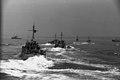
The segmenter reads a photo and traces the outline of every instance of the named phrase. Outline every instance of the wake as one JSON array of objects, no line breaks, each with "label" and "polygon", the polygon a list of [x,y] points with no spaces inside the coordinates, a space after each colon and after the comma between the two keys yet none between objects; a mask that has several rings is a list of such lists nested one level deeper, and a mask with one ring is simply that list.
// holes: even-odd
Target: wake
[{"label": "wake", "polygon": [[[81,80],[85,79],[90,80],[100,80],[98,79],[107,80],[116,80],[115,77],[120,77],[119,75],[120,75],[119,69],[113,67],[109,65],[96,64],[92,64],[82,61],[81,59],[77,59],[66,54],[76,54],[72,51],[67,52],[65,49],[59,48],[49,48],[50,53],[49,51],[48,55],[53,55],[56,57],[50,57],[45,58],[44,56],[38,56],[30,57],[26,60],[25,61],[23,60],[10,59],[8,60],[1,60],[1,73],[5,73],[10,75],[13,76],[21,78],[23,80],[67,80],[65,79],[72,80]],[[92,67],[99,68],[95,70],[89,69],[87,69],[88,67]],[[101,68],[106,68],[109,70],[100,70],[98,69]],[[80,68],[72,68],[76,65]],[[56,67],[57,64],[58,66],[58,68],[54,68]],[[83,68],[82,67],[82,66],[85,66]],[[67,65],[68,63],[69,65],[69,66]],[[67,68],[65,67],[68,66]],[[87,68],[85,68],[86,67],[87,65]],[[61,57],[63,58],[60,58]],[[49,61],[48,59],[49,58]],[[73,67],[72,66],[73,64]]]},{"label": "wake", "polygon": [[24,75],[20,73],[23,73],[24,71],[28,72],[26,71],[40,71],[46,69],[48,68],[46,67],[50,67],[54,65],[52,61],[48,60],[43,56],[33,56],[35,57],[31,57],[26,60],[27,61],[19,60],[12,59],[6,60],[2,60],[1,63],[1,70],[2,68],[1,72],[9,74],[15,76],[22,76]]}]

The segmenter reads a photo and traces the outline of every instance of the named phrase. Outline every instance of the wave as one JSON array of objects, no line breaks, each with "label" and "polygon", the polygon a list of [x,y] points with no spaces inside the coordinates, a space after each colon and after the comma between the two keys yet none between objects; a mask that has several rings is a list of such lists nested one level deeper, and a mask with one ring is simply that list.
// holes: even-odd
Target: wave
[{"label": "wave", "polygon": [[48,51],[58,52],[65,51],[65,49],[63,48],[57,47],[55,48],[49,48]]},{"label": "wave", "polygon": [[0,44],[3,46],[10,46],[14,44],[5,43]]},{"label": "wave", "polygon": [[[89,61],[87,60],[76,58],[70,55],[75,55],[76,51],[70,51],[60,50],[55,48],[55,50],[59,51],[61,52],[57,52],[53,53],[53,52],[47,54],[50,55],[54,55],[55,57],[50,58],[52,57],[48,57],[55,62],[58,63],[68,63],[78,65],[87,66],[85,67],[89,66],[87,67],[100,68],[110,69],[113,67],[111,65],[103,64],[98,64],[100,63],[96,64],[97,63],[93,64],[95,63],[89,63]],[[53,49],[53,51],[54,51],[54,50]],[[82,52],[83,52],[83,51],[82,50]]]},{"label": "wave", "polygon": [[56,52],[67,51],[73,51],[77,50],[75,47],[71,46],[66,46],[66,48],[56,47],[48,48],[44,48],[48,51]]},{"label": "wave", "polygon": [[[14,76],[19,77],[23,80],[67,80],[65,79],[74,80],[80,80],[80,79],[84,80],[88,79],[86,80],[119,80],[119,78],[120,72],[110,71],[98,71],[86,70],[72,69],[44,69],[46,70],[42,70],[38,72],[39,71],[34,72],[36,71],[31,71],[27,72],[19,73],[20,76],[14,74]],[[114,77],[115,75],[116,77],[116,78]]]},{"label": "wave", "polygon": [[[73,76],[78,78],[78,80],[81,79],[94,80],[94,79],[97,80],[97,79],[100,80],[98,79],[106,80],[119,80],[117,78],[115,79],[115,77],[118,77],[120,80],[119,76],[120,78],[119,74],[120,76],[120,72],[117,72],[116,69],[113,69],[113,71],[109,70],[110,71],[102,71],[94,70],[96,71],[91,70],[87,70],[73,69],[50,69],[46,71],[51,72],[55,73],[54,72],[56,73],[66,74],[69,73],[67,74],[73,73],[77,75]],[[69,77],[72,76],[71,74]]]},{"label": "wave", "polygon": [[2,60],[1,62],[1,66],[2,72],[4,72],[12,75],[16,75],[20,76],[19,73],[20,75],[21,71],[28,71],[26,70],[31,71],[39,71],[43,69],[46,69],[48,67],[53,66],[53,62],[49,60],[49,61],[43,56],[33,56],[35,57],[31,57],[24,61],[22,60],[8,59],[10,60]]},{"label": "wave", "polygon": [[59,69],[51,68],[50,67],[56,66],[56,63],[59,64],[65,63],[66,64],[68,63],[73,65],[74,67],[76,64],[80,65],[84,65],[97,67],[104,68],[107,66],[107,68],[111,66],[106,65],[94,64],[85,63],[83,62],[71,61],[67,59],[60,59],[56,58],[58,59],[52,58],[54,59],[50,58],[53,60],[48,60],[42,56],[33,56],[35,57],[31,57],[26,60],[27,61],[19,60],[12,59],[6,60],[2,60],[1,63],[1,73],[6,73],[12,76],[19,77],[23,80],[50,80],[48,79],[55,80],[63,80],[67,79],[72,80],[76,80],[83,79],[92,80],[96,79],[95,80],[99,79],[108,80],[114,80],[116,76],[117,77],[119,78],[120,72],[117,71],[120,70],[115,67],[106,71],[100,70],[93,70],[87,69],[89,70],[83,69],[79,69],[81,68],[77,69],[76,67],[76,69],[69,67],[65,68],[61,68],[66,66],[63,65],[58,67],[60,67]]},{"label": "wave", "polygon": [[[104,64],[93,64],[86,61],[81,60],[83,59],[76,58],[69,55],[75,54],[76,51],[66,51],[66,49],[61,48],[57,47],[59,48],[48,48],[48,50],[49,50],[47,59],[43,56],[37,56],[31,57],[24,61],[22,60],[8,59],[10,60],[1,60],[1,73],[6,73],[12,76],[18,77],[22,79],[23,80],[67,80],[65,79],[72,80],[101,80],[119,80],[120,78],[120,74],[119,69],[113,66]],[[17,48],[21,46],[23,45],[20,45],[20,46],[16,46]],[[58,68],[54,67],[56,66],[60,68]],[[108,69],[106,70],[101,70],[103,69]],[[85,52],[83,51],[79,50],[82,52]],[[54,56],[54,57],[52,56],[53,54]],[[115,54],[117,54],[116,52]],[[75,67],[76,66],[78,67]]]},{"label": "wave", "polygon": [[[74,59],[71,57],[66,56],[71,60],[65,59],[51,58],[52,60],[60,66],[61,66],[60,68],[61,70],[62,67],[63,66],[69,66],[65,68],[71,68],[75,69],[73,68],[80,69],[87,69],[90,70],[88,69],[95,70],[110,70],[114,68],[110,65],[107,65],[103,64],[105,65],[101,64],[93,64],[86,62],[85,62],[78,60],[78,61]],[[53,67],[56,66],[55,64]],[[60,65],[62,64],[62,66]],[[73,61],[74,60],[76,61]],[[74,67],[71,67],[72,66]],[[75,68],[75,66],[76,66],[76,67]]]},{"label": "wave", "polygon": [[39,44],[42,46],[53,46],[55,45],[50,43],[47,43],[43,44]]},{"label": "wave", "polygon": [[73,42],[73,44],[77,45],[81,45],[92,44],[96,44],[93,42],[89,42],[91,43],[87,42]]},{"label": "wave", "polygon": [[[22,80],[65,80],[68,79],[68,80],[77,80],[77,79],[75,79],[71,77],[69,77],[61,74],[36,74],[35,76],[34,74],[31,74],[31,76],[25,76],[21,78]],[[79,79],[78,80],[79,80]]]}]

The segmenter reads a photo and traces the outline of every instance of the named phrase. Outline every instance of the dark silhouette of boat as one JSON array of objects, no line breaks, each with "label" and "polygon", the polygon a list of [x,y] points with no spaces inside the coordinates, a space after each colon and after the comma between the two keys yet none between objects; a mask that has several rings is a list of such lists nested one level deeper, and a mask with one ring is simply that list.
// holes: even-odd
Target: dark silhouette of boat
[{"label": "dark silhouette of boat", "polygon": [[18,56],[22,59],[25,60],[29,58],[30,57],[32,57],[36,55],[44,55],[46,58],[46,51],[41,49],[41,48],[38,43],[34,40],[34,38],[35,40],[34,35],[37,31],[36,29],[35,31],[35,27],[33,24],[33,29],[28,31],[32,31],[33,32],[31,41],[27,41],[25,45],[26,46],[22,46],[22,50],[20,55]]},{"label": "dark silhouette of boat", "polygon": [[77,35],[75,38],[75,42],[74,40],[73,44],[78,45],[82,44],[80,43],[82,42],[79,42],[79,39]]},{"label": "dark silhouette of boat", "polygon": [[120,37],[114,37],[116,38],[112,39],[112,42],[120,42]]},{"label": "dark silhouette of boat", "polygon": [[120,39],[112,39],[112,42],[120,42]]},{"label": "dark silhouette of boat", "polygon": [[59,41],[56,37],[56,33],[55,35],[55,39],[51,41],[47,42],[51,44],[55,44]]},{"label": "dark silhouette of boat", "polygon": [[57,42],[56,42],[54,47],[66,48],[64,47],[66,47],[66,43],[65,42],[62,38],[63,35],[61,31],[61,40],[57,40]]},{"label": "dark silhouette of boat", "polygon": [[80,41],[79,40],[78,36],[76,36],[76,42]]},{"label": "dark silhouette of boat", "polygon": [[90,37],[88,35],[88,40],[86,42],[90,43],[91,41]]},{"label": "dark silhouette of boat", "polygon": [[21,39],[23,38],[19,38],[16,34],[16,36],[11,37],[11,39]]},{"label": "dark silhouette of boat", "polygon": [[66,44],[64,40],[62,40],[62,37],[63,35],[61,31],[61,39],[60,40],[56,39],[56,33],[55,35],[55,39],[53,41],[47,42],[52,44],[56,45],[53,47],[57,47],[64,48],[66,47]]}]

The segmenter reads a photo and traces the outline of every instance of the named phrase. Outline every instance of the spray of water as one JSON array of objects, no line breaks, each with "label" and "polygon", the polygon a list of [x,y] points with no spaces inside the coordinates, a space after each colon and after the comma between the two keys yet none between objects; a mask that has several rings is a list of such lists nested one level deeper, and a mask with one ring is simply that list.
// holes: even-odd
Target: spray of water
[{"label": "spray of water", "polygon": [[[60,55],[65,58],[62,59],[56,58],[51,57],[51,59],[47,59],[43,56],[38,56],[30,57],[26,60],[25,61],[21,60],[10,59],[8,60],[2,60],[1,63],[1,73],[6,73],[12,76],[15,76],[21,78],[21,80],[67,80],[65,79],[72,80],[78,80],[82,79],[81,80],[85,79],[92,80],[97,79],[95,80],[99,79],[98,80],[100,79],[105,80],[114,80],[114,76],[118,76],[120,75],[120,71],[119,73],[117,68],[113,68],[107,71],[93,70],[86,70],[78,69],[68,68],[62,69],[64,68],[56,69],[55,68],[51,69],[49,68],[52,67],[56,65],[56,63],[59,64],[66,63],[82,65],[96,67],[103,68],[108,67],[106,68],[112,67],[108,65],[92,64],[85,62],[83,62],[79,60],[78,59],[74,61],[73,59],[75,58],[68,56],[70,55],[65,55],[68,54],[65,50],[58,48],[51,48],[50,51],[51,51],[51,55],[60,56]],[[75,53],[70,53],[73,54]]]},{"label": "spray of water", "polygon": [[27,71],[40,71],[46,69],[48,68],[46,67],[50,67],[54,65],[52,61],[48,61],[45,57],[44,59],[44,56],[36,56],[28,58],[26,61],[21,60],[9,59],[8,61],[4,60],[1,61],[1,66],[2,70],[1,71],[14,76],[22,76],[25,74],[21,74],[22,72]]}]

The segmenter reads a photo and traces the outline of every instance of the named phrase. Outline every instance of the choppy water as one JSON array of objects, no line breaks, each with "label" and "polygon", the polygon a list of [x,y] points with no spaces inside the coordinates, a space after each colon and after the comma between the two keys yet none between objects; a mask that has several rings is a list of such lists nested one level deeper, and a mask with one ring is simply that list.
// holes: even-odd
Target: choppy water
[{"label": "choppy water", "polygon": [[17,57],[21,50],[21,46],[25,44],[21,43],[16,45],[16,43],[14,44],[4,43],[2,47],[2,57],[3,59],[1,61],[1,72],[3,80],[46,80],[67,80],[65,79],[72,80],[120,80],[120,48],[119,43],[106,42],[102,41],[104,42],[94,42],[90,44],[85,43],[85,42],[71,44],[73,43],[67,45],[70,45],[74,47],[71,49],[53,48],[48,44],[39,44],[45,49],[47,49],[47,58],[44,58],[44,56],[37,56],[31,57],[24,61],[22,60],[18,60]]}]

